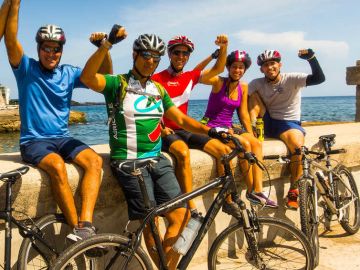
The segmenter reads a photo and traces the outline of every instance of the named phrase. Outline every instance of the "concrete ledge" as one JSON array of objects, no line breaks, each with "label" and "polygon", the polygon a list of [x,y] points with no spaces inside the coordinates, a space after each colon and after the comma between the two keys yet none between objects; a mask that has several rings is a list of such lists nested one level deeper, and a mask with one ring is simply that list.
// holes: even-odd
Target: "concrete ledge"
[{"label": "concrete ledge", "polygon": [[[112,177],[109,166],[109,145],[97,145],[92,148],[104,158],[103,177],[99,197],[97,201],[94,218],[94,222],[101,232],[111,232],[122,233],[127,221],[127,215],[126,206],[123,194],[115,179]],[[25,212],[29,217],[38,217],[48,213],[52,213],[58,210],[51,193],[49,178],[45,173],[38,169],[32,168],[14,187],[13,191],[14,209]],[[306,145],[315,150],[318,146],[318,136],[336,133],[336,148],[345,148],[348,152],[333,158],[342,161],[346,165],[354,169],[360,165],[360,123],[353,123],[349,124],[343,124],[307,127]],[[195,187],[201,186],[216,176],[215,160],[210,156],[198,150],[191,150],[191,155],[194,183]],[[206,256],[208,248],[207,242],[211,243],[218,233],[232,222],[229,216],[220,213],[215,223],[211,228],[208,236],[203,243],[191,265],[202,262]],[[274,166],[270,168],[271,178],[277,180],[272,182],[271,196],[283,206],[283,199],[288,187],[283,180],[278,179],[287,175],[287,170],[282,166]],[[0,154],[0,167],[3,172],[18,168],[23,165],[19,153]],[[69,181],[76,198],[77,204],[79,206],[79,180],[82,176],[81,168],[67,163]],[[287,154],[286,146],[279,140],[266,140],[263,144],[264,155],[277,154]],[[262,211],[261,215],[271,215],[286,219],[290,222],[298,223],[298,213],[293,211],[286,211],[282,206],[276,211]],[[208,209],[216,193],[210,192],[195,201],[202,212]],[[21,240],[14,234],[14,261]],[[5,187],[1,182],[0,187],[0,194],[5,194]],[[0,195],[0,207],[4,202],[4,196]],[[0,231],[1,246],[3,242],[3,232]],[[0,223],[0,230],[4,229]],[[3,255],[0,254],[0,261]],[[359,178],[357,180],[359,186]]]}]

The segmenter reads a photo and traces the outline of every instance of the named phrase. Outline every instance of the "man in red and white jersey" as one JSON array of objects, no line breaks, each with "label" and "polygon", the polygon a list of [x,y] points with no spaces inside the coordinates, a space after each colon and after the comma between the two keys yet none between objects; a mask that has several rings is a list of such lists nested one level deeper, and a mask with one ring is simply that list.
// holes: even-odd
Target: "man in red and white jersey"
[{"label": "man in red and white jersey", "polygon": [[[191,92],[196,84],[209,82],[212,77],[223,72],[225,67],[227,52],[228,39],[227,35],[219,35],[215,41],[215,43],[219,48],[218,52],[207,58],[191,71],[182,71],[189,59],[190,55],[194,50],[194,44],[187,36],[177,36],[171,39],[168,43],[168,53],[170,61],[170,66],[166,69],[158,73],[153,75],[152,79],[160,83],[164,86],[175,105],[183,112],[187,115],[188,109],[188,104]],[[173,154],[176,159],[176,175],[183,192],[190,192],[192,189],[192,173],[190,163],[190,155],[189,148],[202,150],[210,154],[219,160],[221,156],[231,151],[231,149],[217,140],[204,135],[194,134],[184,130],[177,125],[172,121],[164,117],[164,127],[162,131],[163,141],[162,150]],[[202,70],[211,60],[213,57],[218,59],[211,69]],[[190,210],[196,208],[194,202],[190,200],[189,205]],[[220,162],[218,162],[218,170],[222,170]],[[236,208],[235,203],[232,207]]]}]

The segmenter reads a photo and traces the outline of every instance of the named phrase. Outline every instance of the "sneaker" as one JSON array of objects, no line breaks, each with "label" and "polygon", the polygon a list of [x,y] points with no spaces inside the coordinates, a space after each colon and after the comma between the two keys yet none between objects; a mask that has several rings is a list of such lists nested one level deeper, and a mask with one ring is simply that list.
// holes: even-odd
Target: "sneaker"
[{"label": "sneaker", "polygon": [[266,195],[262,192],[257,193],[253,192],[251,193],[247,193],[246,196],[247,198],[251,203],[264,205],[266,207],[273,208],[277,208],[278,206],[278,204],[274,201],[272,200]]},{"label": "sneaker", "polygon": [[76,227],[72,230],[74,231],[68,235],[67,234],[67,239],[72,240],[70,241],[76,242],[90,237],[96,234],[96,230],[94,226],[90,226],[92,227],[81,227],[83,228]]},{"label": "sneaker", "polygon": [[229,202],[225,201],[222,207],[222,211],[228,214],[237,218],[241,217],[241,214],[239,206],[234,202]]},{"label": "sneaker", "polygon": [[297,210],[299,206],[298,201],[298,197],[299,193],[298,189],[290,189],[287,196],[287,200],[286,204],[287,208],[294,210]]}]

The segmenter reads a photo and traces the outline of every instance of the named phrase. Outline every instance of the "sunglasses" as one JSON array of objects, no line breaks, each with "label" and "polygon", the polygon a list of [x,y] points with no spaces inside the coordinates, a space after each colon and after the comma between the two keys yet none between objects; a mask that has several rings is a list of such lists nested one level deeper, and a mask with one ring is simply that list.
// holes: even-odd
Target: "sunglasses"
[{"label": "sunglasses", "polygon": [[154,54],[149,51],[140,51],[140,55],[145,59],[148,60],[152,58],[154,62],[160,62],[161,58],[161,56],[157,54]]},{"label": "sunglasses", "polygon": [[62,52],[62,47],[51,47],[44,46],[40,47],[41,50],[47,53],[52,53],[50,52],[57,53]]},{"label": "sunglasses", "polygon": [[171,54],[177,55],[175,56],[180,56],[182,54],[184,56],[189,56],[190,54],[190,52],[188,51],[179,50],[175,50],[171,52],[173,53]]}]

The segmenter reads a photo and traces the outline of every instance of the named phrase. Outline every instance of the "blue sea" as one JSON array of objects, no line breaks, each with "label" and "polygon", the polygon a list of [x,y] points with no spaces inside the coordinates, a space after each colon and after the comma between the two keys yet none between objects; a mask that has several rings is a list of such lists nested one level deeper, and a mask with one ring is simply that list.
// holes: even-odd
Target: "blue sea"
[{"label": "blue sea", "polygon": [[[355,96],[348,96],[344,97],[302,97],[302,121],[354,121],[355,117]],[[71,110],[81,111],[86,113],[87,123],[83,124],[71,125],[69,128],[72,136],[90,145],[100,144],[104,144],[108,143],[108,129],[106,125],[107,118],[105,105],[95,105],[91,106],[73,106]],[[19,137],[19,133],[8,133],[4,134],[0,134],[0,153],[16,152],[19,151],[18,145]],[[207,100],[190,100],[189,109],[189,115],[196,119],[201,119],[206,109],[207,104]],[[238,119],[234,118],[234,122],[238,122]]]}]

